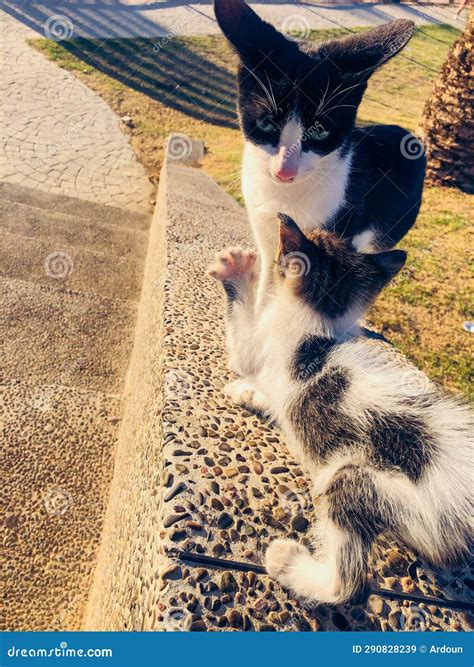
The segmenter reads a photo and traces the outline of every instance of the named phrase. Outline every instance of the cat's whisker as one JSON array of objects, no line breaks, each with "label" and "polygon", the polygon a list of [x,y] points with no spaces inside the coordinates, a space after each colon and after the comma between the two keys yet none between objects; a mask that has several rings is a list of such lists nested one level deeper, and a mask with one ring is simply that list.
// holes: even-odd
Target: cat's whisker
[{"label": "cat's whisker", "polygon": [[254,97],[271,113],[273,112],[273,109],[267,102],[262,96],[257,94],[252,91],[251,94]]},{"label": "cat's whisker", "polygon": [[268,100],[273,107],[273,101],[269,91],[263,82],[257,74],[251,69],[244,65],[244,67],[256,80],[261,86]]},{"label": "cat's whisker", "polygon": [[325,102],[326,98],[329,88],[330,84],[330,80],[328,76],[328,78],[326,88],[321,98],[318,106],[316,110],[316,113],[318,113],[322,106]]},{"label": "cat's whisker", "polygon": [[340,108],[357,108],[357,105],[351,105],[345,104],[347,105],[341,104],[337,104],[339,105],[335,105],[324,111],[320,111],[319,114],[323,116],[328,117],[331,112]]},{"label": "cat's whisker", "polygon": [[266,75],[269,86],[270,91],[273,103],[274,109],[276,112],[278,109],[278,108],[273,90],[272,85],[267,73],[265,73]]},{"label": "cat's whisker", "polygon": [[[330,103],[336,96],[340,96],[349,91],[362,85],[363,85],[363,82],[357,82],[357,83],[353,85],[339,91],[340,92],[335,92],[330,96],[326,102],[326,105]],[[324,112],[324,108],[323,106],[323,110]]]}]

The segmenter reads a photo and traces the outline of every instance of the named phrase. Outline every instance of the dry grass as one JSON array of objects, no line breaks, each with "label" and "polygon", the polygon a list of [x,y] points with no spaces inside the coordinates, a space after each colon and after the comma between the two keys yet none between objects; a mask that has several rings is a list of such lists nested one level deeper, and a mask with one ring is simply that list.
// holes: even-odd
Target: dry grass
[{"label": "dry grass", "polygon": [[[236,58],[221,36],[175,38],[167,44],[151,40],[107,40],[101,45],[89,39],[60,44],[44,40],[34,40],[34,45],[59,65],[73,72],[106,100],[119,115],[132,117],[133,127],[128,129],[135,151],[153,180],[157,181],[163,156],[163,143],[169,132],[182,132],[204,140],[207,150],[203,167],[231,194],[241,202],[240,171],[242,141],[235,119],[235,98],[234,77]],[[461,328],[463,321],[474,316],[473,291],[474,281],[469,270],[469,249],[472,245],[472,197],[453,190],[431,188],[425,191],[424,202],[417,224],[400,245],[410,252],[407,267],[394,285],[385,291],[371,313],[371,322],[387,336],[432,378],[451,390],[468,394],[472,387],[473,365],[473,338]],[[411,41],[408,48],[373,77],[359,113],[359,122],[396,123],[416,132],[422,113],[424,103],[457,32],[449,26],[424,26]],[[344,34],[344,30],[314,32],[311,38],[318,40]]]}]

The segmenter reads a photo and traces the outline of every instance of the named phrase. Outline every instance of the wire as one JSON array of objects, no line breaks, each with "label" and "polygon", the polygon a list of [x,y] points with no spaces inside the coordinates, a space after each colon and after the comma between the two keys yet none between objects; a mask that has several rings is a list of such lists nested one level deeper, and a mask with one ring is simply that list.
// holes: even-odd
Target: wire
[{"label": "wire", "polygon": [[[261,565],[248,562],[222,559],[213,557],[207,555],[173,549],[167,552],[172,557],[177,557],[184,561],[194,565],[203,565],[245,572],[253,572],[259,574],[267,574],[265,567]],[[365,593],[365,597],[372,595],[390,599],[405,600],[434,605],[445,608],[474,612],[474,603],[454,600],[449,600],[416,594],[406,593],[379,588],[368,587]]]}]

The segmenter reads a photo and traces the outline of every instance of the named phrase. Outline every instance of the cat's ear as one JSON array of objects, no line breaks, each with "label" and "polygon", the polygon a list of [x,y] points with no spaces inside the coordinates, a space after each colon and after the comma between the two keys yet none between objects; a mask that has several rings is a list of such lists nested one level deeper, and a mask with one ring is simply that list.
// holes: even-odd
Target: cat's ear
[{"label": "cat's ear", "polygon": [[368,31],[326,44],[325,52],[330,59],[344,74],[358,74],[363,78],[368,78],[374,70],[383,64],[399,52],[406,44],[414,33],[415,25],[413,21],[401,19],[380,26]]},{"label": "cat's ear", "polygon": [[285,256],[289,253],[297,251],[304,245],[307,239],[294,220],[289,216],[280,212],[278,215],[280,222],[280,253]]},{"label": "cat's ear", "polygon": [[215,16],[220,27],[224,34],[235,48],[244,63],[250,66],[256,66],[267,57],[292,44],[293,43],[288,40],[271,25],[264,21],[248,6],[244,0],[214,0],[214,6]]},{"label": "cat's ear", "polygon": [[404,250],[395,249],[389,251],[373,254],[369,254],[365,255],[370,264],[374,267],[382,282],[382,286],[386,284],[398,274],[405,264],[407,258],[407,254]]}]

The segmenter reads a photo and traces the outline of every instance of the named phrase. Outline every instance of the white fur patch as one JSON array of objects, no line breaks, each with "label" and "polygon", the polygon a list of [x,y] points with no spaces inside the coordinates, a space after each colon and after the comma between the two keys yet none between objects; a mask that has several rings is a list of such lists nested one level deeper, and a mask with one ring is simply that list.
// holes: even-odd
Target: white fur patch
[{"label": "white fur patch", "polygon": [[360,252],[369,253],[374,252],[374,248],[373,244],[375,237],[373,230],[368,229],[355,236],[352,240],[352,244],[357,251]]},{"label": "white fur patch", "polygon": [[[251,225],[261,260],[261,275],[258,288],[257,303],[257,310],[261,310],[269,288],[268,275],[277,251],[279,222],[277,216],[280,212],[290,215],[305,232],[319,228],[332,218],[345,202],[345,194],[351,166],[352,154],[348,153],[343,158],[339,149],[325,156],[320,156],[310,152],[301,152],[298,173],[294,181],[282,183],[272,175],[273,169],[272,165],[279,149],[269,146],[258,146],[246,141],[244,148],[242,178],[242,187]],[[288,129],[288,136],[296,137],[299,123],[294,122]]]}]

